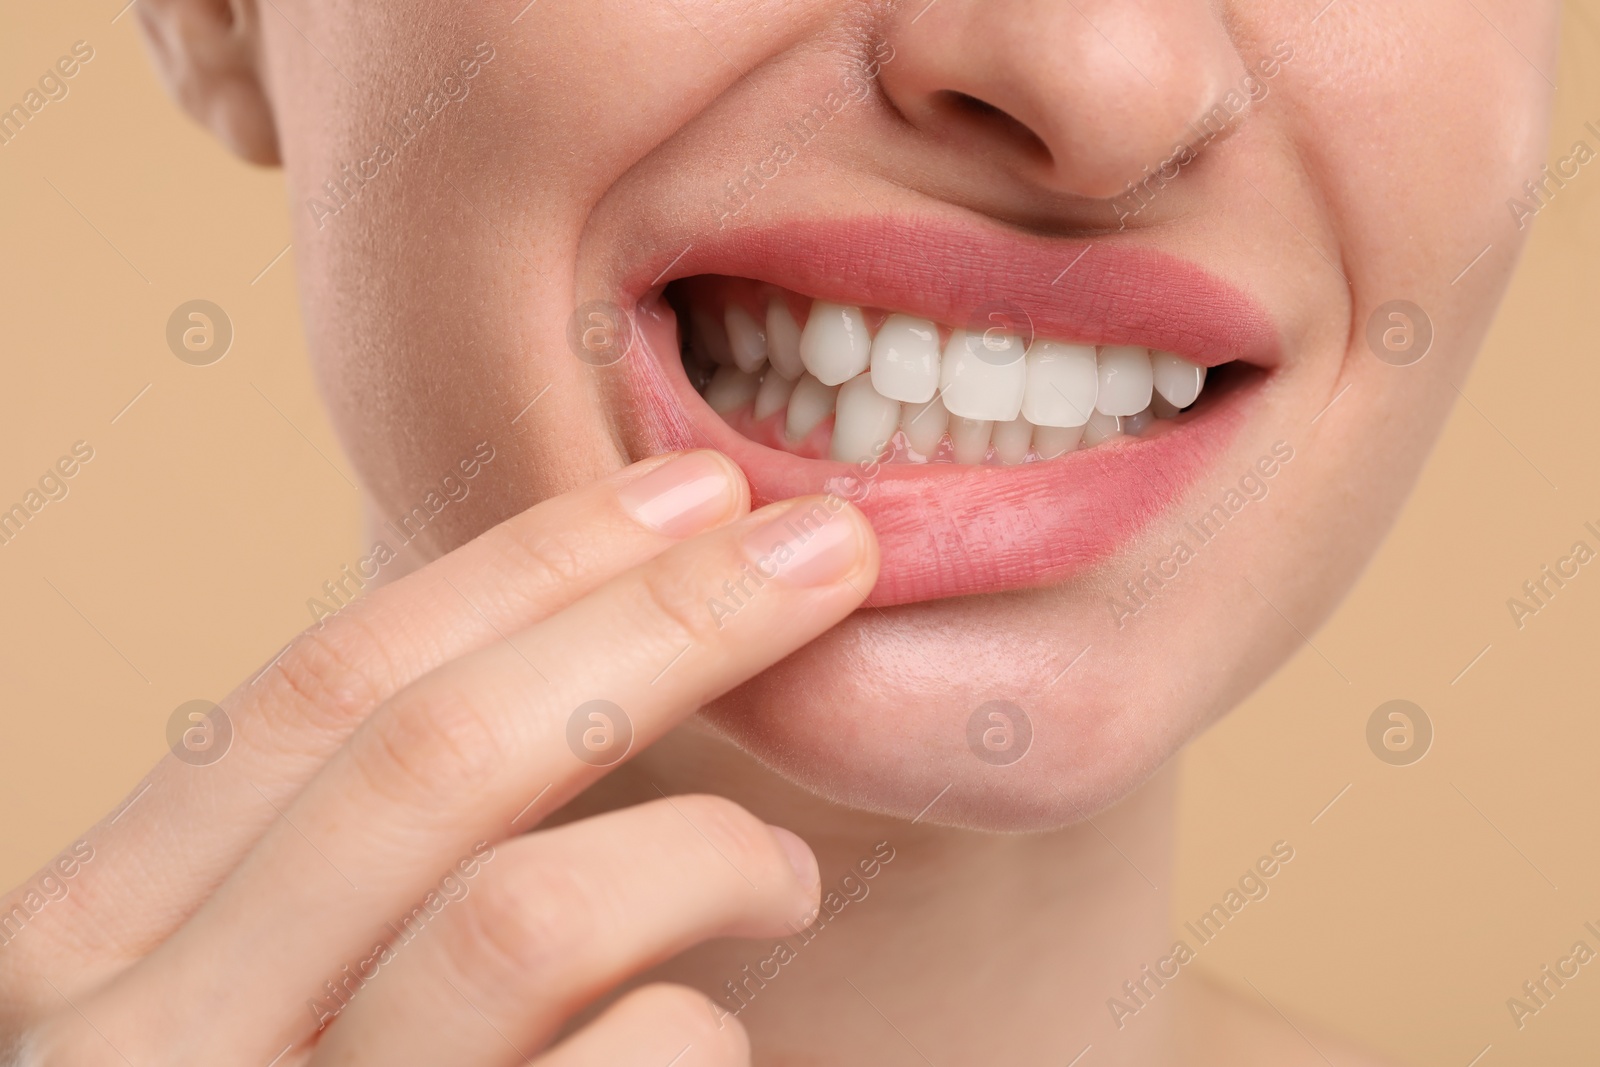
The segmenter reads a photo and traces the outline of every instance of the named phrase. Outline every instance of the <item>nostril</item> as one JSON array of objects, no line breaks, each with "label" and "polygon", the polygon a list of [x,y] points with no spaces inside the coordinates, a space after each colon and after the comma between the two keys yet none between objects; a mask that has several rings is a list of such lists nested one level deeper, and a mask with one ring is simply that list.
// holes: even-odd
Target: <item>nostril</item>
[{"label": "nostril", "polygon": [[951,90],[946,90],[941,95],[944,102],[953,109],[964,111],[977,116],[994,115],[1004,115],[1002,110],[978,98],[962,92]]},{"label": "nostril", "polygon": [[991,137],[1000,137],[1036,159],[1048,163],[1054,159],[1047,145],[1030,127],[999,107],[972,95],[954,90],[944,90],[934,95],[934,106],[953,122],[974,128],[981,128]]}]

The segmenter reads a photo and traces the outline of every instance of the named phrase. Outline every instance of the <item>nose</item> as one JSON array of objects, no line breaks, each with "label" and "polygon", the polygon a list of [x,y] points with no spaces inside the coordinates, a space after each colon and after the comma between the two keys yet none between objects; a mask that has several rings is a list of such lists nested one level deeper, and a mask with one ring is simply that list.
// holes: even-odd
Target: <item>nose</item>
[{"label": "nose", "polygon": [[1148,166],[1153,170],[1176,151],[1210,139],[1199,124],[1242,75],[1242,61],[1212,3],[1202,0],[932,0],[911,0],[898,6],[886,30],[895,55],[879,71],[882,87],[899,112],[932,139],[1007,168],[1034,183],[1060,193],[1099,199],[1117,195]]}]

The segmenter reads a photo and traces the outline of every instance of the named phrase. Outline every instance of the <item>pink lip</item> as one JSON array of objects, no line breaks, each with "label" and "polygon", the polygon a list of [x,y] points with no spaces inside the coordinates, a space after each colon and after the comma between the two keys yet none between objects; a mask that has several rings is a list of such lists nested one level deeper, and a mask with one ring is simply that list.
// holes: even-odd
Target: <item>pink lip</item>
[{"label": "pink lip", "polygon": [[[717,448],[738,463],[749,478],[755,505],[812,493],[834,492],[858,505],[872,521],[882,547],[882,568],[870,601],[878,606],[1055,584],[1069,579],[1111,555],[1190,487],[1235,435],[1257,382],[1242,383],[1151,436],[1119,440],[1050,460],[1011,467],[893,464],[871,467],[797,457],[750,441],[723,422],[695,392],[679,364],[674,322],[658,302],[646,299],[635,319],[642,347],[657,357],[622,361],[645,443],[650,453],[700,447]],[[870,217],[732,232],[699,239],[674,261],[670,251],[621,288],[626,300],[647,298],[672,278],[712,273],[760,280],[818,298],[912,313],[952,325],[967,323],[1000,300],[1025,311],[1038,335],[1097,344],[1130,344],[1171,351],[1209,366],[1235,359],[1271,368],[1281,357],[1271,320],[1248,297],[1186,261],[1147,249]]]}]

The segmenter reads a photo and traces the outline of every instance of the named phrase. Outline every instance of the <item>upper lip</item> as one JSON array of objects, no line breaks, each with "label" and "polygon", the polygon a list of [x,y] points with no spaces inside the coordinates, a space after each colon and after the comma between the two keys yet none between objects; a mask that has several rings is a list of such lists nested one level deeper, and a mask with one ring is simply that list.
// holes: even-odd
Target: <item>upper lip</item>
[{"label": "upper lip", "polygon": [[1049,238],[994,229],[882,218],[793,222],[782,226],[731,230],[693,240],[680,250],[664,250],[651,262],[640,264],[621,290],[635,301],[676,278],[712,273],[761,280],[818,299],[909,313],[954,327],[990,324],[987,311],[1021,309],[1037,336],[1082,343],[1138,346],[1175,353],[1206,367],[1237,360],[1270,368],[1280,360],[1278,337],[1269,317],[1246,295],[1184,259],[1149,248],[1095,240]]},{"label": "upper lip", "polygon": [[1259,376],[1219,392],[1169,432],[1067,454],[1055,460],[1004,467],[944,464],[863,466],[798,457],[757,444],[734,431],[697,397],[682,366],[662,291],[672,279],[708,274],[749,278],[829,301],[915,314],[956,328],[981,323],[983,311],[1001,304],[1027,313],[1034,335],[1067,342],[1135,345],[1174,353],[1209,367],[1235,360],[1271,369],[1281,361],[1280,340],[1270,318],[1250,297],[1195,264],[1158,250],[1109,238],[1090,241],[1041,237],[943,219],[877,216],[744,227],[685,237],[683,245],[660,244],[617,285],[624,307],[638,307],[638,337],[619,383],[629,395],[628,415],[620,427],[640,455],[693,447],[718,447],[745,469],[756,505],[809,493],[841,491],[862,508],[878,532],[883,561],[871,600],[876,606],[1061,583],[1106,560],[1190,489],[1228,447],[1258,389]]}]

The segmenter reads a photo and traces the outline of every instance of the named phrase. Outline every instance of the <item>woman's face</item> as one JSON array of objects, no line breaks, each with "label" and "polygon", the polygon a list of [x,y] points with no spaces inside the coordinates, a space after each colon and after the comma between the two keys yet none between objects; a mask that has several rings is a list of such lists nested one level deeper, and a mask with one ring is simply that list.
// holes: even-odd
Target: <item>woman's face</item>
[{"label": "woman's face", "polygon": [[[742,464],[757,501],[828,491],[859,503],[880,533],[884,571],[869,608],[708,709],[707,720],[757,758],[810,789],[855,806],[909,815],[955,824],[1019,828],[1068,822],[1121,796],[1265,678],[1331,612],[1393,517],[1455,397],[1514,263],[1522,234],[1507,201],[1540,179],[1557,5],[1358,0],[906,0],[394,0],[384,5],[278,0],[261,8],[265,79],[285,163],[312,355],[338,427],[383,520],[409,513],[483,441],[494,449],[464,497],[427,516],[421,544],[437,555],[531,504],[658,451],[709,444]],[[732,627],[760,579],[706,592],[707,610]],[[1358,691],[1360,664],[1327,663],[1328,685]]]}]

